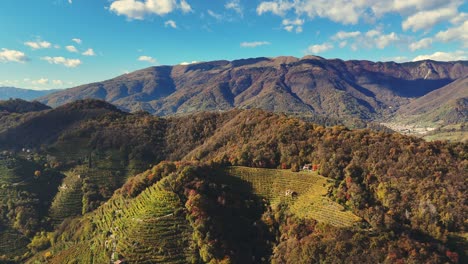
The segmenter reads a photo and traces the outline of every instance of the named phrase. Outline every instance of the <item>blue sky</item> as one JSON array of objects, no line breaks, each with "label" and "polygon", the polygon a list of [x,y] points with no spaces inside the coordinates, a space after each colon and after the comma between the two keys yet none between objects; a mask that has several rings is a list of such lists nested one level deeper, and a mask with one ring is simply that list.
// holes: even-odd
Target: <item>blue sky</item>
[{"label": "blue sky", "polygon": [[468,2],[464,0],[274,0],[263,1],[243,0],[2,0],[0,4],[0,86],[11,86],[38,89],[65,88],[107,79],[135,70],[155,65],[167,65],[225,59],[229,60],[252,57],[301,56],[312,54],[327,58],[362,59],[376,61],[395,61],[399,62],[426,59],[443,60],[468,60]]}]

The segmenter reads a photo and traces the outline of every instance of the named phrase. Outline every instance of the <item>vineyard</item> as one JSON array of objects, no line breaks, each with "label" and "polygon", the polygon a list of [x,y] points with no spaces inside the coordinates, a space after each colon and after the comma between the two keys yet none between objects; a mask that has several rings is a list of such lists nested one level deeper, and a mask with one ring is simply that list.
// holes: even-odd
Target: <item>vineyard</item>
[{"label": "vineyard", "polygon": [[29,245],[29,240],[20,233],[16,231],[11,229],[1,230],[2,226],[0,226],[0,263],[2,263],[2,256],[6,257],[6,259],[11,258],[15,256],[21,256],[28,251],[26,247],[28,243]]},{"label": "vineyard", "polygon": [[60,252],[52,258],[51,263],[108,263],[110,259],[114,260],[124,259],[130,263],[187,263],[189,258],[194,254],[191,248],[191,238],[192,230],[186,219],[182,204],[174,193],[163,190],[157,184],[148,188],[134,199],[126,199],[119,195],[113,197],[92,213],[85,215],[81,222],[81,227],[77,232],[81,236],[75,244],[63,245],[51,250]]},{"label": "vineyard", "polygon": [[289,204],[290,211],[298,217],[312,219],[338,227],[346,227],[351,226],[360,221],[360,218],[355,215],[350,211],[346,211],[344,207],[326,197],[330,181],[314,172],[292,172],[288,170],[265,169],[242,167],[230,167],[225,170],[226,175],[231,176],[226,178],[225,182],[234,186],[245,189],[245,186],[240,186],[244,183],[239,183],[236,179],[241,179],[248,184],[254,193],[268,200],[273,206],[281,202],[285,202]]},{"label": "vineyard", "polygon": [[53,201],[50,210],[50,217],[54,225],[58,225],[66,218],[79,215],[82,213],[82,182],[75,173],[66,173],[67,177],[63,181],[58,192]]}]

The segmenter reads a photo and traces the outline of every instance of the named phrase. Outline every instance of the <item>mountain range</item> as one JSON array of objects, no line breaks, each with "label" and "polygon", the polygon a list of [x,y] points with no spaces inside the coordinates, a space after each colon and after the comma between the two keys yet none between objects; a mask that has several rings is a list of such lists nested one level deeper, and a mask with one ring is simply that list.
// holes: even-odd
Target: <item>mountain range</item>
[{"label": "mountain range", "polygon": [[0,100],[7,100],[11,98],[17,98],[25,100],[33,100],[39,97],[59,91],[59,90],[55,89],[47,90],[35,90],[19,88],[11,87],[0,87]]},{"label": "mountain range", "polygon": [[[245,59],[232,61],[215,61],[185,65],[152,67],[126,74],[110,80],[80,86],[41,97],[40,101],[54,107],[80,99],[89,98],[102,99],[129,111],[143,110],[158,115],[170,115],[209,110],[228,110],[234,108],[260,108],[270,111],[292,113],[310,113],[335,118],[358,118],[364,120],[379,120],[387,117],[402,106],[407,105],[413,100],[445,86],[460,78],[468,76],[468,61],[450,62],[422,61],[406,63],[329,60],[314,56],[307,56],[300,59],[292,57],[262,58]],[[463,81],[457,95],[464,97],[468,96]]]}]

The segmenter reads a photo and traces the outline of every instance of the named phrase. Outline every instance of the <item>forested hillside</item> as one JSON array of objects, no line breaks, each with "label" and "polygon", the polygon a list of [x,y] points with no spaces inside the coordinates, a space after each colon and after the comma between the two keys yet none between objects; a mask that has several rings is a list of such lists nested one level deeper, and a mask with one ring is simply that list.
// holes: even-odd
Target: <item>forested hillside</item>
[{"label": "forested hillside", "polygon": [[[427,142],[418,138],[369,130],[351,130],[341,126],[325,127],[283,115],[257,110],[234,110],[221,113],[200,113],[181,117],[159,118],[143,112],[128,114],[103,101],[84,100],[54,109],[22,114],[7,114],[0,125],[0,145],[3,151],[0,178],[6,192],[2,192],[0,235],[15,243],[1,243],[0,255],[3,262],[54,263],[103,263],[119,259],[134,263],[404,263],[463,263],[466,259],[466,179],[468,168],[468,145],[463,143]],[[297,172],[306,164],[311,164],[310,171]]]}]

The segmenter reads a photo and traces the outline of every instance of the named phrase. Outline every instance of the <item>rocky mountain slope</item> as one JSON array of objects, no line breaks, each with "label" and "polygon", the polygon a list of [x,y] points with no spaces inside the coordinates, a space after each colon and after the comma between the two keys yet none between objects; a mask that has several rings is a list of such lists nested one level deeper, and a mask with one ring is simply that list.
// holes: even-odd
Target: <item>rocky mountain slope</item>
[{"label": "rocky mountain slope", "polygon": [[447,124],[454,124],[467,121],[468,115],[468,75],[467,75],[441,88],[427,94],[402,107],[397,113],[399,118],[409,120],[413,120],[417,119],[432,122],[439,122]]},{"label": "rocky mountain slope", "polygon": [[277,112],[306,113],[342,119],[347,118],[358,118],[362,120],[376,120],[387,116],[403,105],[409,103],[410,99],[417,98],[446,85],[468,74],[468,61],[446,62],[425,61],[406,63],[358,61],[327,60],[320,57],[307,56],[300,59],[292,57],[258,58],[229,61],[214,61],[185,65],[152,67],[127,74],[106,81],[79,86],[42,97],[40,101],[54,107],[77,99],[92,98],[103,99],[129,111],[143,110],[159,115],[167,115],[194,112],[206,110],[226,110],[234,108],[259,108]]}]

